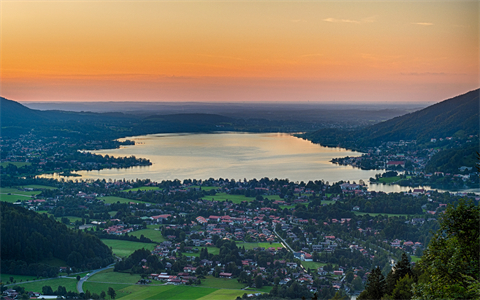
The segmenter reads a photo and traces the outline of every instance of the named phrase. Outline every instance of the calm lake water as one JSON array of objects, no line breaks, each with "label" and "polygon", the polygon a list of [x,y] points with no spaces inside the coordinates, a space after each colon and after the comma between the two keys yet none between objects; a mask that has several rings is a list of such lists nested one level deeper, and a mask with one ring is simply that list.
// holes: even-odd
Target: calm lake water
[{"label": "calm lake water", "polygon": [[[94,151],[94,153],[119,157],[132,155],[150,159],[153,165],[145,167],[136,167],[125,169],[106,169],[98,171],[82,171],[76,172],[83,177],[74,177],[80,179],[124,179],[128,180],[141,179],[149,179],[156,181],[179,179],[192,179],[225,178],[238,180],[268,177],[272,179],[276,178],[283,179],[287,178],[292,181],[324,180],[333,183],[341,180],[357,182],[361,179],[367,182],[370,177],[374,177],[381,170],[372,170],[368,171],[346,166],[334,165],[330,161],[333,157],[360,156],[361,153],[339,148],[328,148],[282,133],[255,134],[245,133],[218,133],[216,134],[158,134],[125,138],[136,141],[136,145],[115,149]],[[406,191],[412,188],[396,186],[380,185],[369,185],[370,190],[390,192]]]}]

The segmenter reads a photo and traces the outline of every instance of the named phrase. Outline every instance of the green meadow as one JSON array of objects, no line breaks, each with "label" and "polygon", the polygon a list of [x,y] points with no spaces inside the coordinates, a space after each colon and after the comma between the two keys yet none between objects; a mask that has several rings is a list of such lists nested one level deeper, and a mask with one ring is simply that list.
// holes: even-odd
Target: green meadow
[{"label": "green meadow", "polygon": [[11,164],[12,165],[16,166],[18,168],[25,166],[28,166],[32,164],[29,162],[3,162],[1,163],[0,164],[1,166],[5,168],[6,167]]},{"label": "green meadow", "polygon": [[2,188],[4,187],[0,188],[0,201],[10,202],[11,203],[19,201],[27,200],[31,200],[32,197],[41,193],[41,191],[23,191],[16,188]]},{"label": "green meadow", "polygon": [[389,184],[397,181],[401,179],[400,178],[399,176],[394,176],[392,177],[382,177],[378,179],[379,184],[380,183],[384,183]]},{"label": "green meadow", "polygon": [[133,299],[131,300],[144,299],[159,299],[166,300],[170,299],[189,300],[193,300],[201,298],[206,297],[205,299],[212,299],[206,296],[218,290],[217,289],[211,288],[204,288],[180,285],[180,286],[171,285],[153,286],[144,286],[136,285],[134,286],[130,286],[121,290],[117,292],[117,297],[126,300]]},{"label": "green meadow", "polygon": [[[82,287],[84,292],[88,290],[92,293],[95,293],[99,295],[103,290],[106,294],[107,292],[109,287],[111,287],[115,290],[117,294],[118,299],[120,295],[119,291],[127,287],[133,285],[130,283],[114,283],[94,282],[90,282],[90,280],[88,280],[88,281],[84,283]],[[107,296],[107,300],[111,297]]]},{"label": "green meadow", "polygon": [[36,280],[37,278],[36,276],[20,275],[2,274],[0,274],[0,282],[1,282],[6,285],[7,281],[10,281],[10,277],[14,277],[14,281],[19,282],[22,280],[23,281],[27,281]]},{"label": "green meadow", "polygon": [[128,234],[131,236],[135,236],[139,238],[142,234],[145,237],[150,239],[155,242],[160,243],[166,240],[162,235],[160,230],[156,230],[160,226],[156,225],[148,225],[148,227],[149,228],[136,231]]},{"label": "green meadow", "polygon": [[[202,198],[205,200],[222,201],[226,201],[228,200],[238,204],[244,201],[248,201],[246,202],[252,201],[256,198],[252,197],[247,197],[243,195],[237,195],[224,193],[220,192],[222,193],[217,193],[214,196],[208,195]],[[268,196],[263,196],[263,198],[267,198],[270,200],[284,200],[278,195],[266,195]]]},{"label": "green meadow", "polygon": [[136,274],[132,275],[128,273],[114,272],[112,268],[97,273],[90,277],[87,281],[88,282],[108,282],[126,284],[134,284],[140,280],[141,279],[142,279],[140,275]]},{"label": "green meadow", "polygon": [[135,188],[124,190],[122,191],[124,192],[128,192],[133,191],[131,192],[141,191],[145,191],[158,190],[162,190],[158,187],[148,186],[144,186],[136,188]]},{"label": "green meadow", "polygon": [[128,203],[132,202],[137,203],[149,203],[147,202],[124,198],[113,196],[106,196],[104,197],[99,197],[98,199],[105,201],[105,203],[118,203],[116,202],[123,203]]},{"label": "green meadow", "polygon": [[211,276],[207,276],[205,280],[202,280],[202,286],[221,289],[241,289],[246,287],[246,284],[242,283],[240,283],[235,279],[216,278]]},{"label": "green meadow", "polygon": [[271,243],[271,244],[268,242],[257,242],[253,243],[241,242],[242,243],[237,243],[237,247],[245,247],[246,250],[262,247],[266,249],[273,247],[277,248],[279,247],[283,247],[281,243],[275,242]]},{"label": "green meadow", "polygon": [[246,291],[240,290],[220,289],[211,293],[206,296],[199,298],[196,299],[199,300],[221,300],[228,299],[233,300],[237,298],[238,297],[242,297],[242,295],[247,292]]},{"label": "green meadow", "polygon": [[110,239],[101,239],[103,243],[105,243],[107,246],[112,248],[113,253],[121,257],[126,257],[133,253],[136,250],[144,248],[149,250],[153,250],[155,246],[155,244],[151,243],[145,243],[129,241]]},{"label": "green meadow", "polygon": [[50,279],[37,281],[33,282],[18,282],[18,279],[16,284],[21,286],[25,288],[26,291],[32,291],[41,293],[42,291],[42,287],[45,286],[49,286],[55,291],[58,287],[59,286],[63,286],[65,287],[67,291],[72,291],[77,292],[76,286],[78,281],[74,278],[53,278],[55,279]]},{"label": "green meadow", "polygon": [[310,268],[311,269],[315,269],[315,270],[326,265],[326,263],[315,262],[311,261],[302,261],[301,263],[306,269]]},{"label": "green meadow", "polygon": [[252,201],[255,199],[252,197],[246,197],[243,195],[232,195],[225,193],[217,193],[217,194],[213,196],[209,195],[206,196],[202,199],[207,200],[220,201],[224,201],[228,200],[233,202],[234,203],[240,203],[244,201]]}]

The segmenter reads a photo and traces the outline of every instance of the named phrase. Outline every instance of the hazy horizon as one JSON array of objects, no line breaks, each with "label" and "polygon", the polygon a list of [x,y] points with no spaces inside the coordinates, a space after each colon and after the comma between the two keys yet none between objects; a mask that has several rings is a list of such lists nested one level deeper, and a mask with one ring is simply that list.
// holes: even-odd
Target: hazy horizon
[{"label": "hazy horizon", "polygon": [[251,102],[349,102],[356,103],[439,102],[479,87],[479,3],[475,1],[395,2],[338,1],[300,2],[240,2],[236,1],[214,2],[148,2],[2,1],[1,64],[2,96],[17,101],[70,101]]}]

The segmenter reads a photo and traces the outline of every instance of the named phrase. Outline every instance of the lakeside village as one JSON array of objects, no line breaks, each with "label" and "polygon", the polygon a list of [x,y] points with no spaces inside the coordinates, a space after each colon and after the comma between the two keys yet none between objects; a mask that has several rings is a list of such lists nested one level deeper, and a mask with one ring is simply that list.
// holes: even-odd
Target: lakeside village
[{"label": "lakeside village", "polygon": [[341,165],[348,165],[367,170],[387,170],[382,174],[377,174],[375,178],[370,178],[370,183],[387,184],[397,184],[403,186],[431,186],[432,188],[447,189],[461,189],[478,188],[480,187],[478,179],[479,174],[475,168],[471,165],[467,166],[463,165],[455,168],[447,163],[452,157],[443,158],[444,162],[441,168],[432,164],[431,158],[443,151],[454,148],[465,148],[472,147],[472,154],[479,149],[474,147],[475,143],[478,143],[478,135],[471,135],[463,138],[457,137],[448,137],[436,139],[433,138],[429,141],[419,146],[415,140],[406,141],[402,140],[395,142],[389,142],[383,143],[377,147],[367,147],[362,151],[366,153],[357,157],[351,157],[335,158],[330,162]]},{"label": "lakeside village", "polygon": [[[476,161],[469,161],[470,164],[452,167],[456,162],[444,162],[440,165],[431,163],[432,157],[438,163],[438,154],[445,153],[450,149],[457,148],[473,149],[471,155],[477,148],[471,146],[478,142],[478,135],[448,137],[435,139],[419,145],[416,140],[383,143],[376,147],[362,147],[363,155],[356,157],[346,157],[332,159],[332,163],[351,166],[367,170],[387,170],[382,174],[377,174],[374,178],[370,178],[370,183],[385,184],[395,184],[414,187],[427,186],[440,189],[455,190],[479,188],[478,173],[472,166]],[[0,145],[1,159],[0,172],[2,179],[8,184],[9,177],[28,176],[57,173],[63,176],[79,176],[72,172],[83,170],[99,170],[109,168],[127,168],[135,166],[148,166],[152,163],[147,159],[132,157],[118,157],[97,155],[83,150],[93,150],[117,148],[123,145],[134,145],[133,141],[128,140],[121,142],[114,140],[87,140],[70,137],[57,138],[56,136],[40,137],[32,132],[15,138],[0,137]],[[455,155],[455,160],[460,159],[464,154]],[[442,160],[453,158],[448,156]]]},{"label": "lakeside village", "polygon": [[[448,205],[463,197],[479,201],[480,197],[471,193],[441,193],[416,189],[410,192],[393,193],[369,192],[362,184],[343,182],[329,184],[323,181],[291,182],[287,180],[263,178],[239,181],[224,179],[194,180],[153,182],[149,180],[126,181],[26,179],[17,179],[18,190],[41,191],[41,193],[13,204],[48,215],[72,228],[92,233],[102,239],[116,239],[155,244],[152,251],[140,250],[115,265],[115,271],[142,274],[145,278],[141,283],[146,284],[157,280],[171,284],[201,284],[206,275],[240,281],[253,288],[272,286],[270,295],[288,297],[288,289],[295,289],[294,298],[301,294],[310,296],[315,292],[323,298],[333,297],[336,291],[353,294],[362,290],[371,269],[379,265],[386,273],[405,252],[414,263],[422,253],[433,232],[438,229],[438,218]],[[149,231],[161,232],[162,241],[154,241],[146,236]],[[54,187],[49,189],[21,188],[27,185],[40,185]],[[92,265],[82,265],[77,269],[94,269]],[[256,295],[247,293],[247,298]]]}]

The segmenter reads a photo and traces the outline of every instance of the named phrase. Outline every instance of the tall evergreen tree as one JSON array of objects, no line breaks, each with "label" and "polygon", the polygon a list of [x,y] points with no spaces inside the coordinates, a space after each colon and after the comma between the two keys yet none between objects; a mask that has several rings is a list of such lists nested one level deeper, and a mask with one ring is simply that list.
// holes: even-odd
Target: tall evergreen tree
[{"label": "tall evergreen tree", "polygon": [[379,267],[374,268],[376,269],[372,269],[372,270],[367,279],[365,290],[359,295],[357,299],[361,300],[374,299],[381,299],[385,292],[385,279]]}]

